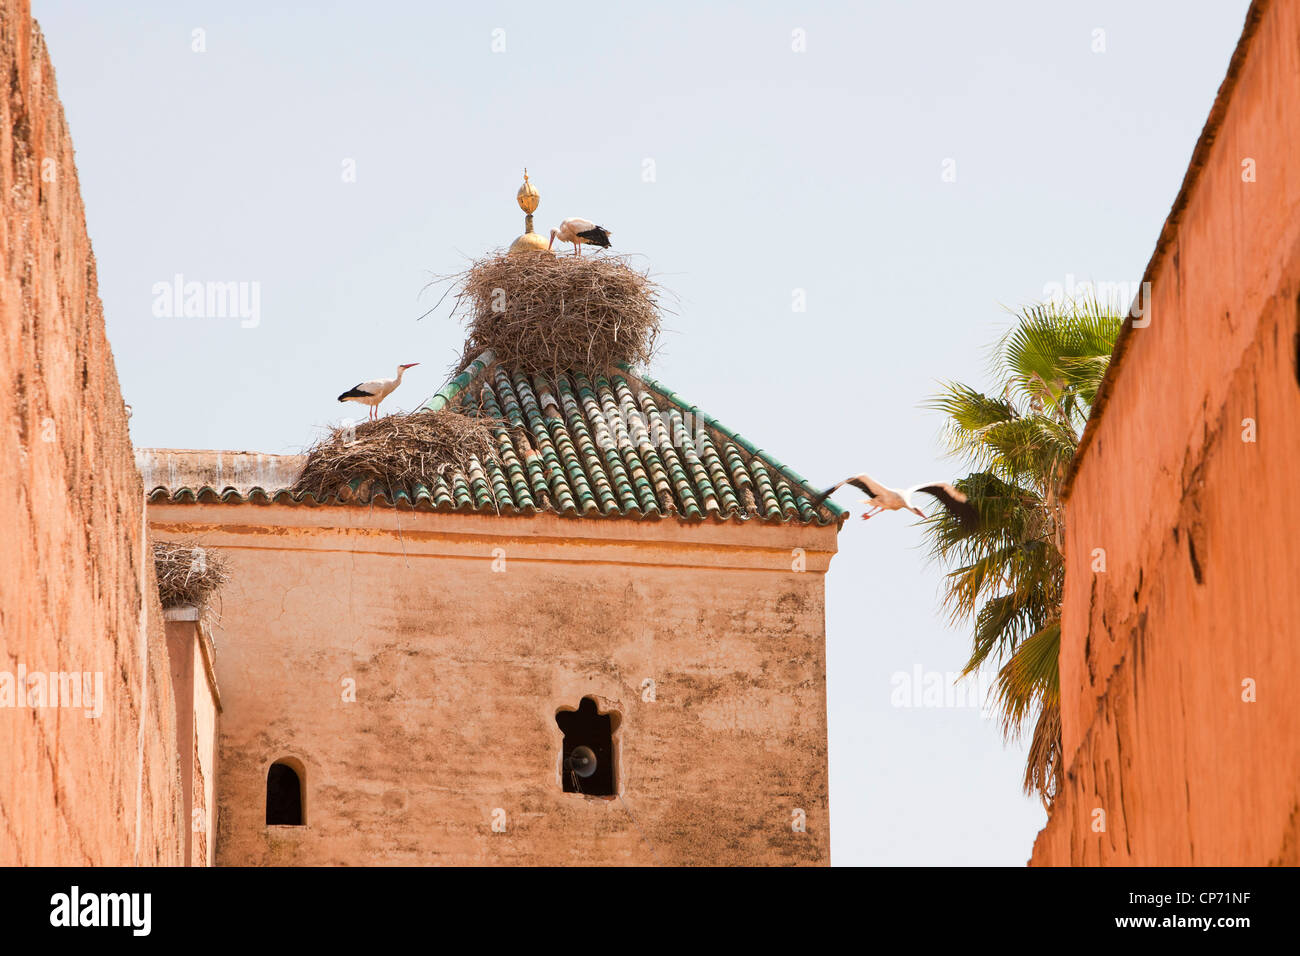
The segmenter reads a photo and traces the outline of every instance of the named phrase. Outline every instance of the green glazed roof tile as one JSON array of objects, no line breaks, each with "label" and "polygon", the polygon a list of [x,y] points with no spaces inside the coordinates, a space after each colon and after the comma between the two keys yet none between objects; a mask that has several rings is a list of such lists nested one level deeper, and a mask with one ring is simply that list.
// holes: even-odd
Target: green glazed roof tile
[{"label": "green glazed roof tile", "polygon": [[657,515],[661,513],[647,467],[638,455],[626,421],[609,381],[602,376],[595,381],[601,412],[611,429],[616,448],[627,471],[640,511],[646,514]]},{"label": "green glazed roof tile", "polygon": [[574,392],[573,386],[566,377],[562,377],[558,383],[567,427],[577,450],[578,460],[584,475],[597,498],[599,510],[606,514],[614,514],[620,510],[617,498],[613,490],[611,479],[602,466],[602,460]]},{"label": "green glazed roof tile", "polygon": [[555,449],[558,466],[563,470],[573,494],[577,508],[585,513],[600,510],[577,449],[572,432],[567,426],[558,400],[546,381],[539,377],[534,379],[543,411],[543,418]]},{"label": "green glazed roof tile", "polygon": [[688,518],[697,519],[703,516],[694,486],[690,482],[687,471],[672,444],[670,434],[651,396],[647,392],[640,395],[642,412],[649,429],[650,440],[666,470],[673,494],[681,504],[681,510]]},{"label": "green glazed roof tile", "polygon": [[465,471],[449,462],[429,485],[387,488],[355,481],[327,501],[283,488],[263,489],[156,487],[149,492],[150,502],[205,502],[306,505],[389,503],[396,507],[495,514],[557,513],[572,516],[653,519],[780,522],[824,525],[841,522],[848,513],[830,501],[815,509],[811,503],[817,493],[800,475],[660,384],[624,365],[604,375],[560,374],[553,380],[502,367],[485,351],[421,406],[429,412],[447,408],[504,421],[493,430],[495,457],[471,459]]},{"label": "green glazed roof tile", "polygon": [[437,479],[432,490],[433,500],[435,507],[444,509],[454,506],[454,500],[447,482],[444,477],[440,475]]},{"label": "green glazed roof tile", "polygon": [[678,510],[666,468],[650,440],[649,430],[628,384],[622,376],[617,376],[612,380],[620,411],[627,421],[629,436],[647,473],[657,502],[661,511],[671,513]]},{"label": "green glazed roof tile", "polygon": [[799,517],[799,512],[794,495],[788,483],[780,480],[777,485],[777,497],[783,519],[787,520]]},{"label": "green glazed roof tile", "polygon": [[700,435],[701,458],[709,473],[710,480],[719,493],[724,511],[729,515],[742,512],[742,502],[726,471],[721,457],[710,435],[703,431]]},{"label": "green glazed roof tile", "polygon": [[[507,428],[501,427],[493,431],[504,472],[493,463],[493,482],[498,501],[504,507],[516,507],[522,510],[533,510],[535,506],[529,489],[526,472]],[[480,391],[480,406],[486,415],[497,418],[507,419],[491,388],[484,384]],[[505,487],[499,487],[498,474]]]},{"label": "green glazed roof tile", "polygon": [[452,476],[452,493],[456,508],[472,507],[473,499],[469,487],[462,472],[456,470]]},{"label": "green glazed roof tile", "polygon": [[476,457],[472,457],[469,464],[469,473],[471,493],[473,494],[475,507],[479,509],[495,507],[497,503],[486,473],[482,465]]},{"label": "green glazed roof tile", "polygon": [[617,506],[625,513],[630,513],[638,509],[638,501],[627,469],[619,453],[618,446],[602,411],[593,386],[586,377],[577,375],[576,379],[583,412],[595,437],[595,442],[599,452],[599,463],[608,475],[616,498]]},{"label": "green glazed roof tile", "polygon": [[766,468],[761,459],[755,458],[750,463],[755,482],[757,500],[765,517],[774,518],[780,515],[779,505],[772,482]]},{"label": "green glazed roof tile", "polygon": [[[680,408],[690,413],[723,436],[734,439],[747,446],[747,442],[711,417],[701,412],[698,407],[689,403],[679,395],[647,375],[639,374],[639,378],[647,387],[664,395]],[[749,451],[756,456],[761,456],[798,487],[814,496],[818,493],[803,476],[775,458],[769,453],[762,452],[749,446]],[[848,515],[847,510],[828,498],[821,506],[835,521],[842,522]],[[811,508],[811,498],[809,498],[809,510],[812,516],[809,520],[821,522],[824,518]],[[628,372],[633,372],[629,365],[620,364],[620,368]]]},{"label": "green glazed roof tile", "polygon": [[577,505],[574,495],[567,482],[559,455],[550,437],[550,433],[542,416],[542,410],[530,384],[524,376],[517,374],[513,380],[513,387],[523,411],[524,419],[536,450],[538,469],[532,473],[541,476],[542,486],[554,500],[559,511],[564,512],[577,511]]},{"label": "green glazed roof tile", "polygon": [[671,443],[679,452],[705,510],[712,515],[721,511],[717,494],[708,472],[701,459],[699,450],[691,439],[681,414],[676,408],[668,410],[668,418]]}]

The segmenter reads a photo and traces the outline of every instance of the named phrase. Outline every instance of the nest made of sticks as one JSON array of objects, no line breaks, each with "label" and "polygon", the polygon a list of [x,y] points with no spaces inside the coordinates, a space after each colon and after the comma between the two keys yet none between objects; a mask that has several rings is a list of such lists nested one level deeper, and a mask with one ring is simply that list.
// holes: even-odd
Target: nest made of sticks
[{"label": "nest made of sticks", "polygon": [[153,549],[156,575],[161,603],[164,608],[192,605],[202,610],[229,577],[228,561],[218,552],[191,542],[153,542]]},{"label": "nest made of sticks", "polygon": [[489,348],[504,367],[530,375],[569,372],[602,373],[620,363],[648,365],[654,353],[660,329],[660,288],[647,274],[632,267],[620,256],[589,255],[581,256],[529,253],[513,255],[500,254],[474,262],[466,272],[434,279],[458,289],[452,315],[460,315],[467,327],[466,343],[456,371]]},{"label": "nest made of sticks", "polygon": [[435,411],[419,411],[409,414],[396,414],[353,426],[331,428],[330,434],[309,449],[307,461],[291,490],[295,492],[312,492],[319,500],[343,493],[354,481],[361,480],[356,492],[362,496],[376,483],[390,489],[419,483],[432,487],[438,476],[453,467],[467,474],[473,457],[481,463],[499,458],[494,431],[506,424],[498,418],[466,414],[450,407]]}]

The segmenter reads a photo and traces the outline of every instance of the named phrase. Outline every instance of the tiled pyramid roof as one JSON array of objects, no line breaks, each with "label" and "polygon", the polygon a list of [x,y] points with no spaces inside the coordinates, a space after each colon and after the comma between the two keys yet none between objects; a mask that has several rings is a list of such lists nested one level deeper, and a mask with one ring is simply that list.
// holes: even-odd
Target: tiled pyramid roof
[{"label": "tiled pyramid roof", "polygon": [[426,510],[512,514],[548,512],[577,517],[677,518],[685,521],[758,519],[769,522],[825,525],[843,520],[846,512],[829,500],[818,510],[811,506],[815,492],[801,476],[654,381],[623,366],[605,375],[529,376],[501,367],[487,351],[422,405],[425,411],[449,407],[473,414],[477,410],[509,423],[495,431],[500,462],[471,460],[468,472],[452,467],[430,487],[376,489],[366,499],[343,497],[322,502],[309,493],[291,494],[287,489],[158,487],[151,490],[150,501],[204,501],[318,504],[353,502],[393,504]]}]

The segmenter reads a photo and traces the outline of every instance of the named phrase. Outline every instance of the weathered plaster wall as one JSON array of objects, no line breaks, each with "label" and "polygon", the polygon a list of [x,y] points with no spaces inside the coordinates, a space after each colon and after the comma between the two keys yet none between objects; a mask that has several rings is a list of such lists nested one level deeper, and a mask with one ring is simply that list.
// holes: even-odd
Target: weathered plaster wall
[{"label": "weathered plaster wall", "polygon": [[[1216,107],[1183,208],[1177,208],[1148,273],[1152,287],[1149,327],[1132,329],[1116,360],[1110,391],[1075,473],[1067,505],[1067,569],[1061,666],[1064,744],[1069,772],[1066,787],[1034,848],[1033,864],[1300,864],[1300,715],[1295,688],[1300,685],[1300,499],[1290,492],[1300,471],[1300,151],[1300,7],[1293,3],[1256,4],[1258,26]],[[1243,181],[1243,160],[1254,160],[1256,182]],[[1257,700],[1243,701],[1243,681],[1255,682]],[[1105,833],[1093,830],[1096,809],[1105,812]],[[1093,572],[1098,549],[1105,549],[1105,572]]]},{"label": "weathered plaster wall", "polygon": [[193,671],[195,675],[195,693],[193,702],[194,744],[191,808],[192,839],[190,865],[210,866],[215,864],[215,847],[217,812],[215,788],[218,772],[218,765],[220,697],[215,677],[215,649],[208,625],[200,621],[193,646]]},{"label": "weathered plaster wall", "polygon": [[187,606],[164,610],[171,680],[176,707],[176,734],[183,816],[188,823],[183,858],[186,865],[211,865],[215,812],[213,793],[219,702],[214,676],[212,643],[198,608]]},{"label": "weathered plaster wall", "polygon": [[[217,669],[222,698],[217,863],[233,864],[829,863],[823,602],[824,572],[835,545],[835,529],[530,518],[254,505],[153,505],[149,520],[161,537],[192,533],[230,559],[233,574],[223,593]],[[619,801],[562,793],[556,709],[576,706],[585,694],[620,713]],[[288,755],[306,765],[306,828],[265,827],[265,780],[270,763]],[[807,572],[792,572],[793,548],[805,548]],[[796,808],[806,812],[806,833],[791,830]],[[506,832],[492,832],[493,811],[504,810]],[[655,701],[642,700],[645,679],[655,681]],[[344,701],[347,680],[355,681],[355,702]]]},{"label": "weathered plaster wall", "polygon": [[70,139],[44,42],[24,0],[0,0],[0,271],[0,450],[0,703],[4,702],[4,673],[16,678],[18,669],[101,674],[105,701],[99,718],[85,717],[84,708],[0,706],[0,864],[87,864],[178,863],[180,856],[181,819],[172,702],[160,610],[143,520],[142,486],[133,462],[125,411],[107,341]]}]

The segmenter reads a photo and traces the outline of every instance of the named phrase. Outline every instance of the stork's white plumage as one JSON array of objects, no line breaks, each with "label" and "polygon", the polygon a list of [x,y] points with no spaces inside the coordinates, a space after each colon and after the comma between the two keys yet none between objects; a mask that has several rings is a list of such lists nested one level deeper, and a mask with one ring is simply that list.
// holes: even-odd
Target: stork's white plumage
[{"label": "stork's white plumage", "polygon": [[410,363],[397,366],[397,377],[389,379],[378,379],[359,383],[351,389],[338,396],[338,402],[353,401],[370,406],[369,419],[376,419],[378,415],[378,406],[401,382],[405,370],[420,363]]},{"label": "stork's white plumage", "polygon": [[949,483],[941,482],[929,482],[906,489],[897,489],[886,486],[863,473],[841,481],[817,497],[814,505],[818,505],[846,483],[865,492],[869,496],[863,502],[872,506],[860,516],[865,520],[884,510],[899,510],[905,508],[924,518],[925,514],[911,502],[916,493],[924,493],[933,496],[956,518],[966,527],[974,527],[978,522],[978,512],[969,502],[967,496]]},{"label": "stork's white plumage", "polygon": [[580,249],[582,244],[591,244],[606,248],[610,246],[609,237],[610,231],[589,220],[575,217],[563,220],[559,226],[551,230],[549,250],[557,238],[564,242],[574,243],[575,255],[580,255]]}]

